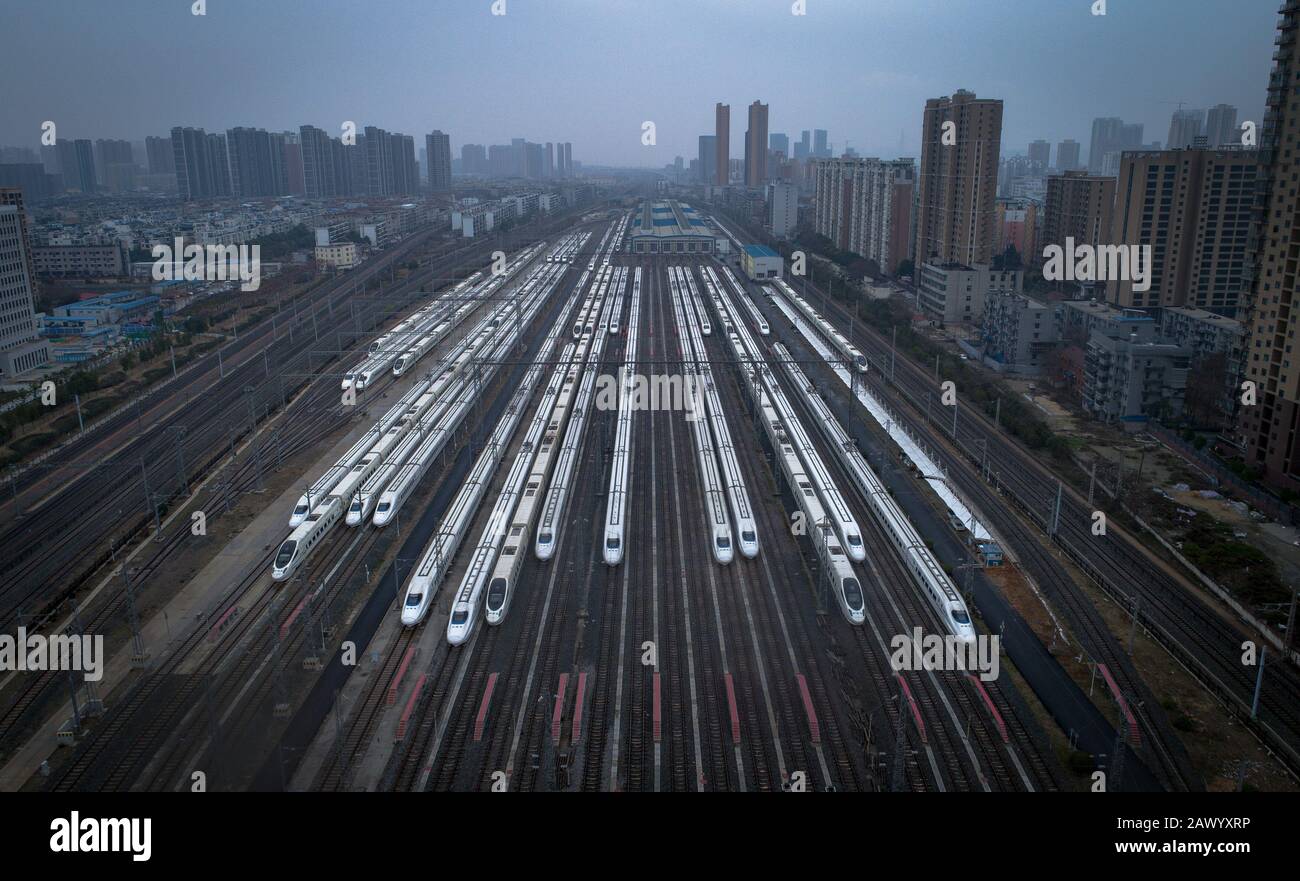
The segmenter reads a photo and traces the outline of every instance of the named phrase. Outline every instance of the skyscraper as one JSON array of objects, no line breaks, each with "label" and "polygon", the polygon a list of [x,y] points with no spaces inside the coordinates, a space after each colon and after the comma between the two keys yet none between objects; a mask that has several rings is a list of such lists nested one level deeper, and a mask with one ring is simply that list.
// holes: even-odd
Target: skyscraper
[{"label": "skyscraper", "polygon": [[819,158],[829,158],[831,154],[828,142],[828,134],[826,130],[816,129],[813,132],[813,145],[812,156]]},{"label": "skyscraper", "polygon": [[1031,162],[1040,163],[1043,169],[1049,168],[1050,162],[1050,144],[1048,141],[1039,139],[1030,143],[1028,149],[1028,158]]},{"label": "skyscraper", "polygon": [[1193,146],[1197,138],[1204,134],[1205,120],[1205,112],[1201,110],[1185,110],[1180,108],[1174,111],[1171,121],[1168,138],[1165,147],[1169,149],[1179,149]]},{"label": "skyscraper", "polygon": [[305,196],[310,199],[326,198],[338,195],[335,173],[335,165],[330,136],[325,131],[309,125],[300,126],[299,137],[302,159]]},{"label": "skyscraper", "polygon": [[1237,108],[1230,105],[1220,104],[1211,108],[1208,112],[1205,133],[1209,146],[1216,147],[1237,145],[1241,144],[1241,132],[1237,125]]},{"label": "skyscraper", "polygon": [[1057,155],[1056,168],[1062,172],[1080,169],[1080,144],[1072,139],[1067,139],[1060,142],[1057,146]]},{"label": "skyscraper", "polygon": [[34,279],[31,274],[33,264],[21,190],[3,188],[0,192],[0,319],[0,375],[7,379],[48,363],[50,355],[48,343],[40,339],[36,330],[34,315]]},{"label": "skyscraper", "polygon": [[837,247],[875,261],[883,272],[893,274],[909,255],[915,167],[912,159],[884,161],[872,158],[817,159],[813,164],[816,190],[814,224],[815,231],[834,242]]},{"label": "skyscraper", "polygon": [[1107,282],[1107,300],[1120,307],[1195,307],[1231,316],[1244,299],[1252,275],[1247,244],[1259,157],[1255,150],[1190,148],[1172,150],[1127,152],[1123,155],[1110,234],[1112,244],[1151,246],[1149,290],[1139,291],[1131,278]]},{"label": "skyscraper", "polygon": [[716,156],[715,162],[716,172],[715,185],[725,186],[729,183],[730,153],[729,137],[730,131],[730,106],[718,102],[715,106],[715,134]]},{"label": "skyscraper", "polygon": [[543,174],[544,178],[555,178],[555,155],[553,142],[546,142],[545,147],[545,156]]},{"label": "skyscraper", "polygon": [[84,193],[95,193],[98,189],[98,183],[95,166],[93,144],[89,139],[79,139],[74,141],[74,150],[80,190]]},{"label": "skyscraper", "polygon": [[215,194],[216,184],[213,177],[213,162],[209,152],[210,141],[206,132],[202,128],[174,127],[171,134],[175,170],[179,195],[185,200],[212,198]]},{"label": "skyscraper", "polygon": [[1300,22],[1300,0],[1289,0],[1282,6],[1273,70],[1270,78],[1259,151],[1261,185],[1257,191],[1254,221],[1258,265],[1247,320],[1245,379],[1256,383],[1256,404],[1240,408],[1239,436],[1246,449],[1247,464],[1264,469],[1264,478],[1270,485],[1300,491],[1300,445],[1296,438],[1300,427],[1300,359],[1291,353],[1298,316],[1294,309],[1300,285],[1292,243],[1297,227],[1297,211],[1291,180],[1298,113],[1293,100],[1294,86],[1300,66],[1300,42],[1295,38]]},{"label": "skyscraper", "polygon": [[1091,173],[1098,174],[1103,172],[1108,154],[1121,152],[1125,150],[1137,150],[1143,148],[1143,125],[1139,123],[1135,124],[1125,124],[1121,118],[1094,118],[1091,138],[1088,168]]},{"label": "skyscraper", "polygon": [[461,151],[462,172],[468,174],[481,174],[486,172],[487,154],[485,146],[478,144],[464,144]]},{"label": "skyscraper", "polygon": [[801,134],[800,141],[795,144],[793,157],[797,160],[806,160],[810,158],[811,144],[811,134],[809,130],[802,130]]},{"label": "skyscraper", "polygon": [[787,158],[791,157],[789,138],[785,133],[773,133],[769,135],[769,149],[774,153],[778,152],[784,154]]},{"label": "skyscraper", "polygon": [[145,140],[148,166],[149,174],[159,174],[174,173],[174,158],[170,138],[150,136]]},{"label": "skyscraper", "polygon": [[927,100],[924,113],[915,260],[918,270],[923,262],[974,264],[988,264],[992,256],[995,226],[995,203],[1003,109],[1000,99],[980,99],[971,91],[958,90],[953,96]]},{"label": "skyscraper", "polygon": [[698,154],[698,164],[701,183],[712,184],[716,182],[717,174],[716,164],[717,160],[716,135],[700,135],[699,139]]},{"label": "skyscraper", "polygon": [[232,194],[241,198],[264,197],[283,195],[283,139],[279,138],[274,142],[266,130],[240,127],[227,130],[226,140],[231,176]]},{"label": "skyscraper", "polygon": [[426,137],[426,149],[428,160],[428,176],[430,187],[434,192],[444,192],[451,189],[451,152],[449,135],[439,130],[435,130]]},{"label": "skyscraper", "polygon": [[768,106],[756,100],[748,108],[748,128],[746,134],[746,157],[745,182],[748,187],[762,187],[767,180],[768,118]]},{"label": "skyscraper", "polygon": [[[1116,177],[1093,176],[1081,170],[1067,169],[1060,174],[1048,177],[1046,183],[1046,202],[1041,243],[1044,247],[1051,245],[1066,246],[1068,237],[1078,244],[1098,246],[1110,243],[1110,227],[1115,204]],[[1043,258],[1041,253],[1023,255],[1027,262],[1037,263]]]}]

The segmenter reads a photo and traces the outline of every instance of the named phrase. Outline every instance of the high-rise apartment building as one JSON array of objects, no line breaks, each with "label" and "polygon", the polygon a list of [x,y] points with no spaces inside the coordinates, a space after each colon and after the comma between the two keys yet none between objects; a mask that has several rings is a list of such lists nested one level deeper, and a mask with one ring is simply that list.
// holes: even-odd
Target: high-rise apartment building
[{"label": "high-rise apartment building", "polygon": [[226,141],[230,169],[232,194],[241,198],[270,197],[287,194],[287,177],[284,166],[284,141],[282,135],[273,136],[265,130],[239,127],[227,130]]},{"label": "high-rise apartment building", "polygon": [[1294,102],[1294,86],[1300,71],[1300,0],[1287,0],[1281,9],[1273,70],[1270,78],[1265,116],[1260,132],[1259,175],[1253,230],[1257,266],[1247,319],[1245,379],[1255,383],[1256,404],[1241,406],[1238,436],[1246,450],[1246,463],[1263,469],[1267,483],[1294,491],[1300,489],[1300,360],[1294,350],[1297,321],[1297,294],[1300,284],[1293,243],[1300,228],[1300,205],[1291,180],[1300,114]]},{"label": "high-rise apartment building", "polygon": [[1056,168],[1060,171],[1072,171],[1081,168],[1080,161],[1080,145],[1072,139],[1068,139],[1058,142]]},{"label": "high-rise apartment building", "polygon": [[162,137],[148,136],[145,141],[149,174],[160,174],[175,173],[173,148],[169,137]]},{"label": "high-rise apartment building", "polygon": [[716,155],[715,162],[716,172],[715,185],[725,186],[729,183],[730,153],[729,137],[730,133],[730,106],[718,102],[715,106],[715,137]]},{"label": "high-rise apartment building", "polygon": [[1077,245],[1083,244],[1095,247],[1110,243],[1110,226],[1115,206],[1116,178],[1092,175],[1082,170],[1067,170],[1061,174],[1048,177],[1046,183],[1046,197],[1041,237],[1032,262],[1026,254],[1026,262],[1038,263],[1043,260],[1042,249],[1053,244],[1064,248],[1069,238]]},{"label": "high-rise apartment building", "polygon": [[[426,149],[428,165],[428,176],[430,187],[434,192],[444,192],[451,189],[451,152],[449,135],[438,129],[426,136]],[[552,154],[548,143],[548,157]]]},{"label": "high-rise apartment building", "polygon": [[961,89],[952,96],[927,100],[924,116],[921,165],[919,169],[915,264],[930,263],[989,264],[994,246],[995,206],[1003,110],[1001,99],[979,99],[974,93]]},{"label": "high-rise apartment building", "polygon": [[1256,150],[1191,148],[1178,150],[1124,152],[1111,227],[1112,243],[1129,246],[1150,246],[1151,259],[1149,279],[1130,278],[1107,281],[1107,300],[1116,306],[1142,308],[1189,306],[1231,316],[1246,299],[1252,268],[1248,242],[1259,155]]},{"label": "high-rise apartment building", "polygon": [[1204,135],[1205,123],[1205,112],[1201,110],[1181,109],[1174,110],[1171,120],[1168,138],[1165,147],[1169,149],[1181,149],[1196,145],[1196,139]]},{"label": "high-rise apartment building", "polygon": [[717,144],[715,135],[700,135],[698,141],[698,165],[701,183],[709,184],[715,184],[717,177]]},{"label": "high-rise apartment building", "polygon": [[915,166],[911,159],[883,161],[874,157],[814,160],[815,200],[814,227],[817,233],[829,239],[839,248],[876,261],[881,270],[890,274],[896,273],[901,262],[910,258],[911,215],[915,180]]},{"label": "high-rise apartment building", "polygon": [[1121,118],[1096,118],[1093,123],[1088,165],[1089,172],[1096,174],[1101,173],[1105,167],[1107,156],[1127,150],[1135,150],[1143,148],[1143,134],[1144,128],[1142,124],[1125,124]]},{"label": "high-rise apartment building", "polygon": [[1030,143],[1028,149],[1028,159],[1033,163],[1039,163],[1044,170],[1050,166],[1050,153],[1051,147],[1048,141],[1039,139]]},{"label": "high-rise apartment building", "polygon": [[748,124],[745,149],[746,156],[745,183],[747,187],[762,187],[767,180],[768,118],[768,106],[756,100],[748,107]]},{"label": "high-rise apartment building", "polygon": [[553,142],[546,142],[545,147],[545,156],[543,174],[545,178],[555,178],[555,154]]},{"label": "high-rise apartment building", "polygon": [[0,189],[0,377],[8,379],[48,363],[50,356],[48,343],[39,338],[35,325],[33,264],[24,205],[20,190]]},{"label": "high-rise apartment building", "polygon": [[792,184],[783,180],[767,184],[768,227],[774,236],[787,238],[797,225],[798,200],[798,189]]},{"label": "high-rise apartment building", "polygon": [[816,158],[831,158],[831,153],[828,141],[828,134],[826,130],[818,129],[813,130],[813,143],[812,156]]},{"label": "high-rise apartment building", "polygon": [[[1220,104],[1213,107],[1208,111],[1205,129],[1208,147],[1234,146],[1241,144],[1241,132],[1237,125],[1237,108],[1230,105]],[[1174,146],[1170,144],[1165,146]]]},{"label": "high-rise apartment building", "polygon": [[802,130],[800,140],[794,147],[794,159],[802,161],[809,159],[811,154],[811,134],[809,130]]}]

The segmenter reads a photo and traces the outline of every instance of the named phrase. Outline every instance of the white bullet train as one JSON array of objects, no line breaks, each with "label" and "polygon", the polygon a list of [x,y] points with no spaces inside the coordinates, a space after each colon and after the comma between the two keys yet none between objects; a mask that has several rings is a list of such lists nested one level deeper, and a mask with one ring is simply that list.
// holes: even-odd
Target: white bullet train
[{"label": "white bullet train", "polygon": [[[865,600],[861,584],[808,475],[787,430],[798,422],[780,386],[762,361],[760,351],[744,325],[737,323],[727,339],[737,360],[744,385],[760,414],[762,423],[796,505],[802,514],[809,538],[842,613],[851,624],[860,625],[866,621]],[[724,290],[722,297],[724,301],[730,300]]]},{"label": "white bullet train", "polygon": [[964,599],[896,502],[867,463],[828,405],[782,344],[773,347],[776,356],[814,413],[814,419],[866,500],[873,514],[893,543],[913,581],[949,632],[963,642],[973,641],[976,634]]},{"label": "white bullet train", "polygon": [[[557,322],[551,328],[535,360],[509,402],[504,415],[493,430],[468,476],[459,489],[440,525],[408,579],[401,617],[403,626],[417,626],[427,615],[442,581],[453,562],[457,552],[471,525],[478,508],[492,481],[492,477],[505,454],[511,438],[524,416],[527,403],[546,370],[543,362],[549,359],[554,345],[560,334],[561,323]],[[571,308],[574,293],[566,310]],[[549,289],[543,293],[543,300],[549,293]]]},{"label": "white bullet train", "polygon": [[[709,525],[712,552],[717,563],[728,565],[734,558],[733,534],[718,472],[707,417],[689,419],[701,480],[706,520]],[[694,366],[687,362],[695,357],[687,351],[690,331],[688,309],[680,293],[680,276],[673,272],[678,267],[671,267],[669,277],[683,360],[683,393],[689,414],[703,414],[705,406],[700,389],[701,384]]]},{"label": "white bullet train", "polygon": [[864,354],[848,340],[846,336],[837,329],[819,313],[784,280],[779,278],[773,280],[774,287],[779,291],[802,313],[839,353],[861,373],[868,372],[868,363]]},{"label": "white bullet train", "polygon": [[[702,410],[694,411],[696,418],[706,417],[720,468],[720,475],[725,485],[739,540],[739,549],[743,556],[753,559],[759,552],[756,522],[716,388],[706,348],[695,328],[687,325],[688,357],[695,362],[695,374],[700,382],[699,393]],[[685,292],[688,299],[695,300],[694,288],[679,283],[682,278],[689,279],[689,271],[679,267],[678,295]],[[703,304],[697,302],[689,306],[704,314],[705,310]],[[719,300],[716,305],[721,314],[726,309]]]},{"label": "white bullet train", "polygon": [[[630,489],[630,464],[634,414],[631,408],[631,389],[629,383],[623,382],[619,390],[619,407],[614,452],[611,467],[604,535],[603,558],[606,565],[617,566],[622,562],[625,551],[625,534],[626,512]],[[638,266],[635,270],[623,369],[623,377],[630,377],[635,369],[641,295],[642,269]]]}]

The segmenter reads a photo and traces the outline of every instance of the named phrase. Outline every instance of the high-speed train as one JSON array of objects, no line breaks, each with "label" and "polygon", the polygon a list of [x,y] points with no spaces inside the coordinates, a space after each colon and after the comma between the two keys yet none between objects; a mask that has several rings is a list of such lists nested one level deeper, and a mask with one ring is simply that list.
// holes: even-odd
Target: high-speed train
[{"label": "high-speed train", "polygon": [[294,529],[278,550],[272,566],[273,581],[282,582],[290,579],[310,552],[344,515],[344,503],[340,497],[331,495],[317,505],[298,527]]},{"label": "high-speed train", "polygon": [[[760,414],[762,423],[786,481],[809,526],[808,535],[825,573],[830,580],[838,605],[848,621],[856,625],[864,624],[866,618],[865,601],[861,584],[827,516],[820,500],[787,432],[788,427],[797,424],[797,418],[791,410],[782,390],[762,360],[760,351],[743,324],[736,324],[727,339],[738,362],[744,385]],[[730,298],[723,292],[724,301]]]},{"label": "high-speed train", "polygon": [[[703,407],[712,436],[714,448],[738,533],[740,552],[747,558],[755,558],[759,551],[756,522],[714,382],[706,348],[699,333],[688,323],[685,336],[686,352],[695,364],[695,372],[702,387],[695,390],[702,393],[697,404]],[[674,293],[695,300],[694,291],[680,283]],[[687,304],[688,309],[697,309],[702,315],[705,311],[703,303]],[[719,312],[725,312],[725,307],[717,300]],[[680,277],[690,278],[682,268]]]},{"label": "high-speed train", "polygon": [[[403,626],[415,626],[424,620],[444,577],[452,564],[495,473],[509,445],[509,440],[524,417],[527,403],[545,372],[545,363],[562,332],[558,321],[550,329],[534,362],[515,391],[501,420],[497,423],[465,481],[463,482],[440,525],[408,579],[401,617]],[[560,276],[556,275],[549,286],[542,291],[542,300],[548,295]],[[574,293],[565,311],[572,308]]]},{"label": "high-speed train", "polygon": [[844,335],[819,313],[784,280],[779,278],[773,280],[773,284],[814,326],[821,335],[861,374],[868,371],[868,363],[864,354],[855,346]]},{"label": "high-speed train", "polygon": [[909,574],[947,630],[964,643],[975,639],[975,631],[965,601],[892,496],[869,466],[828,405],[782,345],[776,344],[773,351],[814,412],[814,419],[856,484],[871,510],[900,555]]},{"label": "high-speed train", "polygon": [[[602,557],[607,565],[616,566],[622,562],[625,552],[625,525],[631,476],[629,471],[633,426],[630,385],[624,383],[620,389],[619,408],[614,451],[611,467]],[[624,364],[625,376],[630,376],[635,368],[640,307],[642,268],[636,267],[634,277]]]},{"label": "high-speed train", "polygon": [[[710,430],[706,418],[689,419],[701,478],[705,515],[709,525],[712,553],[718,563],[727,565],[735,558],[730,520],[719,476]],[[680,282],[670,270],[670,286],[673,290],[673,308],[684,350],[689,345],[690,317],[687,313],[690,307],[684,303],[680,291]],[[688,364],[684,364],[683,391],[690,399],[688,413],[703,413],[706,406],[702,398],[698,373]],[[691,351],[683,351],[683,359],[693,358]]]}]

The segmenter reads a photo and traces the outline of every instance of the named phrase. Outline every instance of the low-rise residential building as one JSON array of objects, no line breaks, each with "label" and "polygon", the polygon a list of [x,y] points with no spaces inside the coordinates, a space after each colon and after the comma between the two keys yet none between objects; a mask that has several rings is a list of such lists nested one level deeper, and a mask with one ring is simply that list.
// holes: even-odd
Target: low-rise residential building
[{"label": "low-rise residential building", "polygon": [[1190,350],[1193,356],[1186,405],[1187,415],[1198,424],[1221,429],[1232,423],[1239,403],[1239,392],[1245,369],[1245,329],[1240,322],[1199,308],[1175,307],[1161,310],[1161,334],[1164,339]]},{"label": "low-rise residential building", "polygon": [[1023,289],[1023,271],[994,269],[987,265],[939,264],[923,263],[918,275],[917,305],[928,318],[940,324],[979,322],[984,312],[986,297],[990,291],[1021,293]]},{"label": "low-rise residential building", "polygon": [[996,290],[987,293],[980,331],[984,357],[1000,368],[1016,372],[1035,372],[1042,367],[1046,353],[1053,349],[1059,339],[1059,331],[1053,308],[1046,304],[1014,291]]},{"label": "low-rise residential building", "polygon": [[1164,420],[1178,417],[1182,412],[1191,357],[1190,349],[1170,343],[1108,336],[1094,329],[1089,339],[1086,352],[1083,408],[1095,418],[1108,423],[1118,423],[1127,431],[1137,431],[1153,418]]},{"label": "low-rise residential building", "polygon": [[127,251],[119,241],[108,244],[40,246],[32,248],[36,275],[42,278],[118,278],[129,274]]},{"label": "low-rise residential building", "polygon": [[1142,310],[1116,308],[1102,301],[1089,299],[1061,301],[1057,313],[1060,323],[1059,336],[1063,339],[1082,346],[1086,345],[1093,331],[1097,330],[1111,338],[1136,338],[1140,341],[1152,341],[1157,337],[1158,328],[1156,320]]},{"label": "low-rise residential building", "polygon": [[342,242],[325,245],[318,245],[315,250],[315,258],[318,265],[336,269],[350,269],[359,263],[358,249],[355,242]]}]

